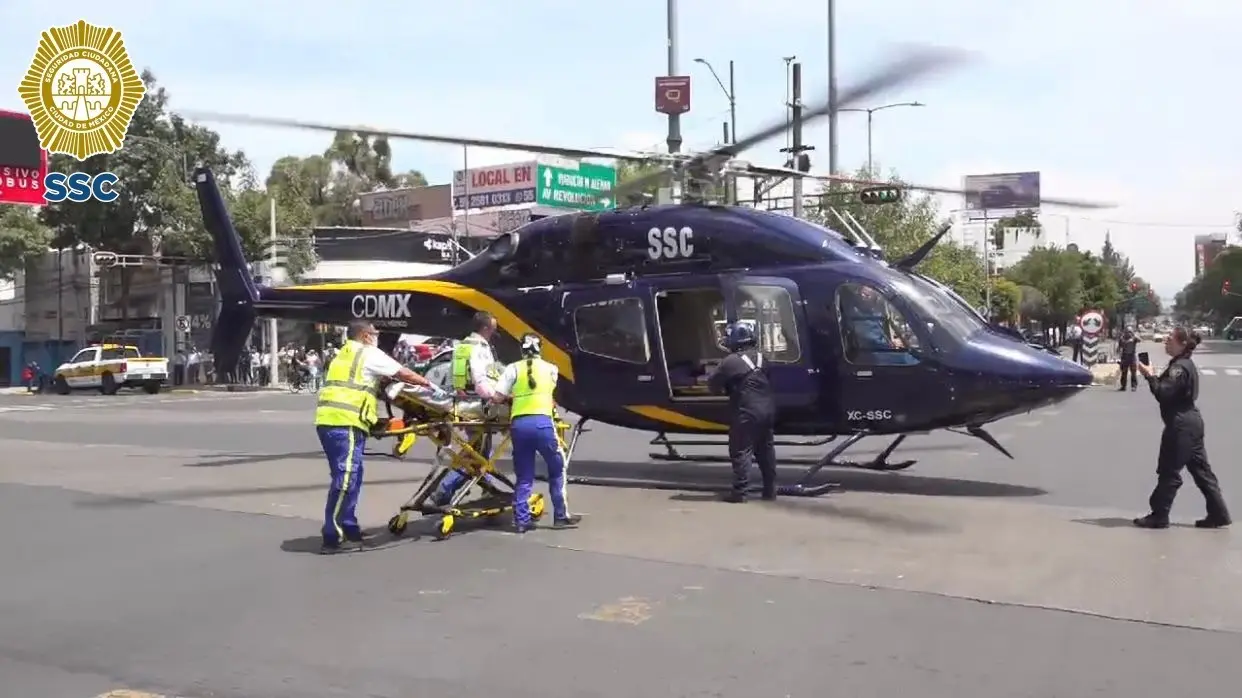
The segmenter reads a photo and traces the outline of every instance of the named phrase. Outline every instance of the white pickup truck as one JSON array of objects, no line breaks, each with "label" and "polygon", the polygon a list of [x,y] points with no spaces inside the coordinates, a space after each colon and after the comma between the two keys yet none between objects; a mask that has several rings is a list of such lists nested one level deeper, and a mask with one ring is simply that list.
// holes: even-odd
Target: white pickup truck
[{"label": "white pickup truck", "polygon": [[84,348],[68,361],[58,366],[53,377],[53,386],[58,394],[68,394],[73,390],[95,389],[106,395],[114,394],[122,387],[141,388],[149,394],[157,394],[168,379],[168,359],[142,356],[136,347],[113,344],[100,344]]}]

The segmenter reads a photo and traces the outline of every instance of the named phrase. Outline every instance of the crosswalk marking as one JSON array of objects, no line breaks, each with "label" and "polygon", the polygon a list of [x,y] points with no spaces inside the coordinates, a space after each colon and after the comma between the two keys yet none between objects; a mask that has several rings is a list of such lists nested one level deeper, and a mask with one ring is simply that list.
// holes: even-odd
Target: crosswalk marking
[{"label": "crosswalk marking", "polygon": [[[1232,377],[1242,377],[1242,367],[1212,367],[1210,368],[1199,368],[1199,374],[1203,376],[1213,376],[1222,375]],[[1153,366],[1153,372],[1158,376],[1165,370],[1166,366]]]}]

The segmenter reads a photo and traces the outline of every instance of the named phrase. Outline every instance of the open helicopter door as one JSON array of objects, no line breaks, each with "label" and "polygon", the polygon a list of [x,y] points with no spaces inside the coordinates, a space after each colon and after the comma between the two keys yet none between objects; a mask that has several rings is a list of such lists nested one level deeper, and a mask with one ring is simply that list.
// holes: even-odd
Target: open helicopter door
[{"label": "open helicopter door", "polygon": [[815,364],[804,306],[796,283],[784,277],[730,275],[723,278],[728,323],[747,322],[753,325],[764,355],[768,374],[779,407],[805,407],[815,404],[819,397],[820,378]]},{"label": "open helicopter door", "polygon": [[584,405],[612,408],[625,404],[661,404],[667,401],[667,384],[663,378],[651,328],[653,313],[648,290],[629,281],[622,285],[606,285],[567,291],[562,298],[562,316],[574,345],[571,352],[575,394]]}]

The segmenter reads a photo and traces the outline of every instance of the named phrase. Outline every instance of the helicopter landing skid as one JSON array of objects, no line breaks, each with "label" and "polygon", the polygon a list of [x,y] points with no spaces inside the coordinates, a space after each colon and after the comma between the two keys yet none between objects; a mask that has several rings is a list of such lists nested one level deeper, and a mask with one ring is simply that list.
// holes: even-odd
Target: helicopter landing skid
[{"label": "helicopter landing skid", "polygon": [[[709,446],[727,448],[727,439],[711,440],[707,439],[693,440],[670,440],[665,433],[660,433],[650,442],[650,446],[659,446],[665,449],[664,453],[655,452],[649,453],[649,458],[653,460],[676,462],[715,463],[728,463],[730,460],[727,455],[706,454],[684,454],[678,450],[677,446]],[[780,447],[818,447],[826,445],[837,439],[837,434],[821,438],[805,440],[776,440],[774,445]],[[779,459],[781,463],[814,465],[821,459],[802,457],[786,457]]]},{"label": "helicopter landing skid", "polygon": [[864,433],[856,433],[850,435],[816,463],[806,470],[797,483],[778,487],[778,493],[784,496],[819,496],[840,488],[839,483],[811,484],[818,472],[825,467],[856,469],[883,472],[895,472],[904,470],[914,465],[918,461],[914,460],[891,462],[888,459],[898,446],[902,444],[908,435],[904,434],[899,435],[880,453],[872,459],[864,462],[850,461],[838,459],[844,452],[868,435]]}]

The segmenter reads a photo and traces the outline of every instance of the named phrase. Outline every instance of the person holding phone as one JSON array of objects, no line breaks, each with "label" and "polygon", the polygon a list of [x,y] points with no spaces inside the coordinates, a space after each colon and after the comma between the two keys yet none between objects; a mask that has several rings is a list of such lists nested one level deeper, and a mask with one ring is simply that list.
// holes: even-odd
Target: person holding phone
[{"label": "person holding phone", "polygon": [[1158,402],[1164,427],[1161,437],[1157,467],[1157,483],[1149,499],[1150,513],[1132,521],[1140,528],[1161,529],[1168,527],[1171,509],[1177,493],[1182,484],[1181,471],[1185,468],[1205,498],[1207,516],[1194,524],[1199,528],[1222,528],[1230,525],[1231,521],[1217,478],[1208,462],[1204,441],[1204,422],[1195,402],[1198,395],[1198,370],[1191,357],[1201,338],[1197,333],[1178,326],[1165,339],[1165,350],[1173,360],[1158,377],[1154,375],[1146,352],[1139,353],[1137,369],[1146,379],[1153,395]]},{"label": "person holding phone", "polygon": [[1132,328],[1126,328],[1117,341],[1117,348],[1119,359],[1120,370],[1119,391],[1125,391],[1128,375],[1131,391],[1137,391],[1138,375],[1136,368],[1136,354],[1138,342],[1138,337]]}]

